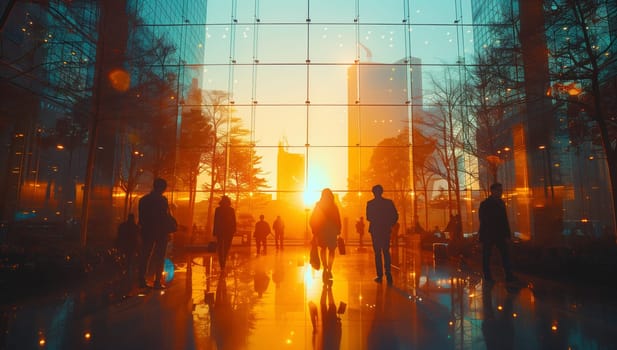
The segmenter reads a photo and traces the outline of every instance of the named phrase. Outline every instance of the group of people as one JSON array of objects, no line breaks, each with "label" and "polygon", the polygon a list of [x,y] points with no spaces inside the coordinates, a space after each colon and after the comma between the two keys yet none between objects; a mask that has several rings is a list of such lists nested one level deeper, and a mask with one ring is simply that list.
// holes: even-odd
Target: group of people
[{"label": "group of people", "polygon": [[[221,199],[218,206],[215,210],[213,228],[213,236],[216,237],[218,258],[221,271],[225,271],[227,258],[236,229],[236,216],[234,208],[232,208],[230,198],[224,194]],[[285,225],[281,217],[277,216],[271,228],[264,215],[262,214],[259,219],[255,224],[253,235],[255,239],[257,254],[258,255],[267,253],[267,237],[274,231],[275,246],[277,250],[283,250],[284,241]]]},{"label": "group of people", "polygon": [[[138,264],[138,281],[140,287],[146,288],[147,272],[150,270],[154,276],[153,288],[159,289],[164,288],[163,279],[164,260],[170,232],[165,229],[164,218],[170,216],[169,202],[163,194],[167,186],[165,179],[158,178],[154,180],[152,191],[139,199],[139,223],[135,222],[135,215],[129,214],[127,221],[118,227],[118,248],[127,254],[127,261],[130,266],[138,246],[138,231],[142,241]],[[507,281],[515,281],[510,262],[507,243],[511,234],[504,202],[501,198],[503,189],[501,184],[495,183],[490,187],[491,195],[480,204],[479,211],[479,240],[483,247],[482,261],[484,279],[488,282],[493,281],[490,265],[492,248],[496,247],[500,253]],[[393,228],[398,226],[398,212],[392,200],[382,196],[385,189],[379,184],[372,187],[373,198],[366,203],[365,217],[369,224],[368,231],[371,235],[376,275],[375,282],[381,283],[385,277],[388,284],[392,284],[390,245]],[[341,217],[331,189],[325,187],[313,210],[310,219],[310,227],[319,250],[319,254],[323,268],[322,276],[325,283],[333,279],[332,269],[341,229]],[[227,258],[236,229],[236,215],[229,196],[223,195],[214,214],[213,234],[216,238],[218,259],[221,271],[225,271]],[[277,216],[271,227],[262,214],[255,225],[254,234],[258,255],[267,253],[267,236],[274,232],[276,250],[282,250],[285,226],[281,217]],[[362,216],[355,226],[362,245],[362,236],[364,229],[364,220]]]},{"label": "group of people", "polygon": [[[386,280],[390,286],[393,282],[391,271],[390,240],[392,229],[398,222],[398,213],[392,200],[383,197],[383,187],[379,184],[372,187],[373,198],[366,203],[366,218],[369,223],[368,231],[371,235],[373,245],[376,274],[375,281],[381,283],[385,274]],[[341,220],[339,210],[335,203],[332,191],[327,188],[322,191],[321,196],[312,213],[310,220],[310,226],[320,251],[320,256],[323,268],[322,277],[325,282],[331,281],[333,277],[332,270],[337,244],[338,237],[341,233]],[[363,232],[364,226],[363,220],[360,226],[355,227]]]},{"label": "group of people", "polygon": [[256,245],[257,255],[261,254],[266,255],[267,251],[267,237],[274,231],[275,246],[276,250],[283,250],[283,241],[284,235],[285,225],[283,221],[278,215],[272,225],[272,230],[270,227],[269,223],[265,221],[265,217],[262,213],[259,218],[255,225],[254,234]]},{"label": "group of people", "polygon": [[[366,217],[369,222],[369,232],[372,238],[375,257],[376,276],[374,281],[382,282],[384,275],[389,285],[393,283],[391,271],[390,240],[392,229],[398,222],[398,213],[392,200],[383,197],[383,186],[375,185],[372,190],[374,198],[366,203]],[[321,197],[313,209],[310,219],[310,226],[313,234],[313,238],[319,248],[319,254],[323,268],[322,277],[325,282],[333,280],[332,269],[342,225],[340,213],[335,201],[334,195],[330,188],[324,188],[321,193]],[[214,219],[213,234],[217,240],[217,250],[220,268],[224,271],[227,258],[233,236],[236,230],[236,216],[229,197],[223,196],[218,206],[215,210]],[[253,235],[255,239],[257,255],[267,254],[267,238],[274,230],[275,248],[282,251],[285,225],[281,217],[277,216],[271,227],[262,213],[256,223]]]},{"label": "group of people", "polygon": [[[510,283],[519,281],[513,274],[509,253],[508,242],[512,235],[507,215],[505,203],[502,198],[503,186],[499,183],[493,183],[490,187],[490,196],[481,203],[479,209],[479,240],[482,246],[482,271],[484,280],[488,283],[494,282],[491,267],[492,248],[496,247],[500,254],[506,282]],[[386,281],[390,286],[393,282],[391,267],[390,244],[392,235],[398,231],[398,213],[392,200],[383,197],[383,188],[380,184],[372,187],[373,198],[366,203],[366,219],[369,223],[368,231],[371,235],[373,248],[376,273],[375,282],[382,283],[385,274]],[[341,232],[341,220],[331,189],[324,189],[320,199],[312,213],[310,224],[313,233],[319,247],[323,268],[323,282],[332,280],[332,269],[337,243],[337,237]],[[462,239],[460,217],[457,215],[451,222],[453,231],[460,232],[453,238]],[[356,231],[360,236],[360,245],[363,245],[364,217],[360,217],[356,224]]]}]

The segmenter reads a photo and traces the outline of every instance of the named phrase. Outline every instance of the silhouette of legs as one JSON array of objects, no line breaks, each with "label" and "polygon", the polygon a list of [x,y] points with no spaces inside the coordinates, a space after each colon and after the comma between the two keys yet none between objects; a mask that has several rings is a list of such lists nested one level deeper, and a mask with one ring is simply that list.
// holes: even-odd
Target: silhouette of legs
[{"label": "silhouette of legs", "polygon": [[507,243],[504,239],[496,242],[485,242],[483,245],[483,254],[482,258],[483,264],[483,273],[485,281],[493,281],[490,265],[491,259],[492,249],[493,245],[498,249],[501,257],[502,267],[503,267],[507,282],[509,281],[515,280],[514,275],[512,273]]},{"label": "silhouette of legs", "polygon": [[391,265],[390,244],[389,235],[383,235],[374,234],[372,237],[376,271],[376,275],[375,282],[381,282],[385,271],[386,279],[387,277],[388,284],[392,284],[393,282],[391,271]]}]

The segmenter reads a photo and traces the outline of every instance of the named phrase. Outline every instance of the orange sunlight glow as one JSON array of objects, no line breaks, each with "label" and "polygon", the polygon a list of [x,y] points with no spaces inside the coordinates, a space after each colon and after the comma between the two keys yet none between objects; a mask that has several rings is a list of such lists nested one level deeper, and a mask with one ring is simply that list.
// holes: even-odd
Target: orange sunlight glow
[{"label": "orange sunlight glow", "polygon": [[331,180],[327,170],[320,167],[314,167],[309,169],[309,173],[307,177],[308,182],[307,187],[303,194],[303,201],[306,207],[311,208],[319,200],[321,195],[321,191],[325,188],[332,188]]}]

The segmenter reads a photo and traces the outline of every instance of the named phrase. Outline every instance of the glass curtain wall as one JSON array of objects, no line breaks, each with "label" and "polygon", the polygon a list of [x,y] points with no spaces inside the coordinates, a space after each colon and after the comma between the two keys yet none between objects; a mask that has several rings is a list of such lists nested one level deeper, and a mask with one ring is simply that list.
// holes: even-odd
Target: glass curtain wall
[{"label": "glass curtain wall", "polygon": [[[363,215],[365,202],[372,198],[371,187],[377,182],[385,187],[385,195],[395,200],[402,215],[404,227],[412,227],[415,215],[421,226],[445,226],[451,214],[460,211],[455,206],[454,177],[448,182],[435,180],[450,166],[437,164],[426,181],[420,196],[414,186],[412,167],[414,136],[409,130],[420,129],[422,136],[440,135],[444,130],[438,96],[434,94],[436,83],[449,79],[457,85],[464,81],[464,65],[474,54],[468,1],[441,2],[398,0],[375,1],[357,0],[330,2],[303,0],[266,0],[244,1],[208,0],[204,30],[206,38],[202,88],[206,95],[216,90],[224,96],[222,100],[204,99],[203,106],[206,110],[219,103],[224,104],[228,128],[233,128],[238,117],[240,126],[249,130],[243,137],[227,139],[219,145],[227,149],[227,172],[216,186],[217,194],[226,193],[236,199],[237,210],[259,216],[258,211],[273,217],[283,210],[290,223],[300,223],[289,232],[305,233],[304,217],[319,198],[321,189],[329,188],[334,191],[349,223]],[[242,158],[258,169],[259,185],[240,185],[234,177],[235,149],[250,149],[249,158]],[[453,149],[461,171],[469,166],[462,149]],[[456,115],[455,125],[463,125],[458,118],[464,115],[462,100],[451,107]],[[211,179],[205,177],[202,189],[206,197]],[[446,189],[448,200],[438,198],[440,187]],[[467,180],[461,176],[457,179],[461,183]]]}]

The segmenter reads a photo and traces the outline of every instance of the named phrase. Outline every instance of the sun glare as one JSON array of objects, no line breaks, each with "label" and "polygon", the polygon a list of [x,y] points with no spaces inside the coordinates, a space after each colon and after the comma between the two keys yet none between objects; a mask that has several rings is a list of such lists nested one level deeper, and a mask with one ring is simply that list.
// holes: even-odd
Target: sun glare
[{"label": "sun glare", "polygon": [[325,188],[332,188],[331,179],[327,172],[323,168],[319,167],[310,168],[309,173],[307,177],[308,183],[307,188],[304,192],[303,197],[304,204],[308,207],[310,207],[316,203],[319,199],[321,195],[321,191]]}]

